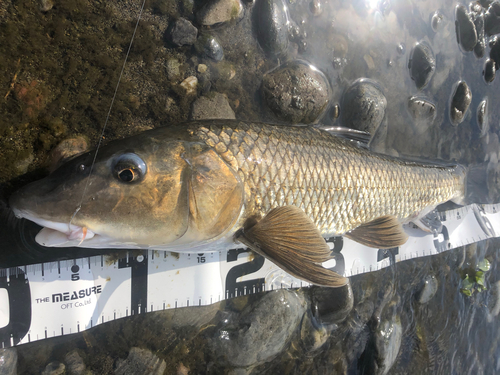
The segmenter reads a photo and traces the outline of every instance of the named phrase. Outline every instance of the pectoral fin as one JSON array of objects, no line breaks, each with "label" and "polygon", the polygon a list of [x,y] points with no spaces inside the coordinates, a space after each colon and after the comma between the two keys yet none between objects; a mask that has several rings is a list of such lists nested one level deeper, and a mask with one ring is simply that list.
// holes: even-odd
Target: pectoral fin
[{"label": "pectoral fin", "polygon": [[323,267],[319,264],[330,259],[331,251],[317,228],[307,215],[300,208],[293,206],[286,206],[273,209],[261,220],[254,218],[249,219],[243,228],[235,234],[235,239],[243,243],[256,252],[266,257],[291,274],[299,278],[310,282],[314,284],[331,287],[339,287],[347,284],[347,279],[332,271]]},{"label": "pectoral fin", "polygon": [[370,247],[382,249],[396,247],[404,244],[408,240],[408,235],[405,233],[401,224],[397,218],[393,216],[383,216],[370,222],[363,224],[346,234],[345,236],[357,242]]}]

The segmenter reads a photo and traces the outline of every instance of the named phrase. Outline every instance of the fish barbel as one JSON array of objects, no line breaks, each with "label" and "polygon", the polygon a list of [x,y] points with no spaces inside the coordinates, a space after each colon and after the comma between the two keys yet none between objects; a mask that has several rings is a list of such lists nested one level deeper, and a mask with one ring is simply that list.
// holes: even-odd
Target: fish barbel
[{"label": "fish barbel", "polygon": [[371,247],[387,248],[403,244],[407,238],[401,224],[417,218],[439,204],[464,195],[465,168],[458,166],[429,165],[397,159],[372,152],[350,141],[314,127],[302,126],[282,126],[227,120],[194,122],[146,131],[136,136],[111,142],[100,149],[91,173],[94,151],[72,158],[46,178],[28,185],[11,197],[10,204],[17,216],[29,219],[45,227],[36,238],[37,242],[47,246],[76,246],[100,248],[151,248],[178,251],[192,251],[202,245],[205,251],[230,249],[236,240],[269,258],[293,275],[320,285],[337,286],[345,284],[346,279],[319,265],[330,258],[330,251],[323,238],[342,234]]}]

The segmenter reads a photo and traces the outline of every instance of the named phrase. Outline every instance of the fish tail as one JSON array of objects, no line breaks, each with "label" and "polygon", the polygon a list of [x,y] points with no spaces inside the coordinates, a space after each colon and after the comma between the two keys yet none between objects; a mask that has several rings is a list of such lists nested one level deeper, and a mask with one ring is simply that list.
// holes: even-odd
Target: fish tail
[{"label": "fish tail", "polygon": [[492,191],[496,190],[492,184],[497,184],[499,179],[498,164],[490,162],[489,163],[473,164],[467,167],[459,166],[457,168],[457,175],[459,178],[463,178],[463,195],[453,199],[453,202],[461,205],[478,204],[486,204],[497,203],[495,198],[491,194]]}]

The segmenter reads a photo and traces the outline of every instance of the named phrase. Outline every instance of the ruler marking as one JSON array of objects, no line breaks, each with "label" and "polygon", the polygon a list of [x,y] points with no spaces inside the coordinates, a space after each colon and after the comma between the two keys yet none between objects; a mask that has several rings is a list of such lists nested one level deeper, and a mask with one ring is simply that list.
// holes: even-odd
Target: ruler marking
[{"label": "ruler marking", "polygon": [[101,262],[101,267],[105,266],[104,265],[104,256],[102,255],[100,256]]},{"label": "ruler marking", "polygon": [[58,274],[62,273],[61,272],[60,261],[57,262]]},{"label": "ruler marking", "polygon": [[45,328],[45,338],[47,338],[47,330]]},{"label": "ruler marking", "polygon": [[165,301],[163,304],[163,310],[165,310]]},{"label": "ruler marking", "polygon": [[44,277],[44,263],[41,263],[41,269],[42,277]]},{"label": "ruler marking", "polygon": [[28,342],[31,342],[30,334],[28,334]]},{"label": "ruler marking", "polygon": [[61,328],[61,336],[65,335],[64,334],[64,331],[62,326]]}]

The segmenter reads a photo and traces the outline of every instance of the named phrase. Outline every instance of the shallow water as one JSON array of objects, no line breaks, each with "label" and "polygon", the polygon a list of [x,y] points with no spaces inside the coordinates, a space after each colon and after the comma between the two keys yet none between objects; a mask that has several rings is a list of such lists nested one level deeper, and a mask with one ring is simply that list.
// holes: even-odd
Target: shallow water
[{"label": "shallow water", "polygon": [[[106,141],[151,128],[194,118],[214,116],[266,122],[317,122],[328,125],[356,125],[373,130],[372,149],[394,155],[487,166],[488,175],[478,182],[476,195],[486,202],[499,202],[498,168],[499,148],[498,79],[488,85],[483,77],[484,65],[491,49],[486,42],[485,57],[479,58],[456,43],[455,2],[409,1],[363,2],[293,0],[242,2],[240,14],[234,10],[235,2],[220,2],[231,9],[225,23],[202,27],[205,2],[148,1],[143,14],[105,134]],[[154,353],[149,365],[167,373],[309,373],[494,373],[500,370],[499,328],[500,290],[498,240],[490,240],[433,256],[403,262],[384,270],[350,278],[351,287],[334,290],[314,288],[257,294],[202,308],[185,308],[121,319],[75,335],[51,339],[17,347],[17,373],[38,373],[55,361],[71,367],[66,354],[76,352],[89,373],[134,373],[131,347],[147,349],[136,357],[143,366]],[[5,92],[0,111],[0,193],[3,202],[14,189],[45,174],[57,143],[80,134],[89,146],[95,145],[103,125],[141,4],[137,2],[33,1],[4,1],[0,6],[0,85]],[[1,267],[32,263],[68,257],[68,251],[26,251],[10,234],[12,228],[20,229],[3,206]],[[180,16],[192,21],[199,33],[194,45],[176,47],[169,38],[169,26]],[[472,94],[469,107],[463,116],[452,115],[453,94],[460,80],[466,82]],[[485,290],[466,295],[462,290],[467,276],[476,275],[484,258],[492,265],[484,274]],[[361,84],[363,89],[360,101],[351,103],[347,92]],[[485,98],[488,102],[484,123],[478,124],[477,108]],[[198,97],[210,98],[200,111],[194,111]],[[276,26],[270,25],[269,9],[276,9]],[[190,92],[186,78],[197,77],[197,83]],[[432,55],[430,63],[417,58],[423,52]],[[468,98],[460,97],[457,104],[462,107]],[[262,82],[270,82],[267,95]],[[130,363],[119,362],[129,356]]]}]

